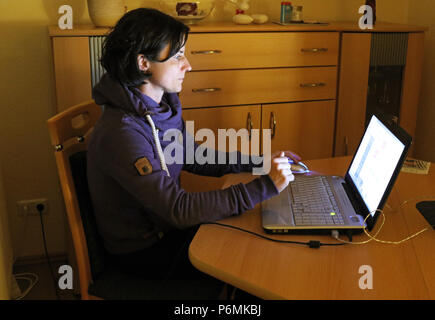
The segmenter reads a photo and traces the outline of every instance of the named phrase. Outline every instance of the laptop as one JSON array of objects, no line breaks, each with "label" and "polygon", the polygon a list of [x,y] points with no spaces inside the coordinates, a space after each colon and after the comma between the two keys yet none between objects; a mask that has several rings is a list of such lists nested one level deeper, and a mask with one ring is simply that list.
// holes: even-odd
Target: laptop
[{"label": "laptop", "polygon": [[376,209],[382,209],[390,193],[404,161],[413,138],[395,123],[380,115],[373,115],[369,122],[345,176],[321,176],[295,175],[295,180],[277,196],[262,203],[262,223],[264,230],[269,233],[316,234],[330,234],[333,229],[345,234],[350,231],[354,234],[361,233],[365,227],[371,232],[380,213]]}]

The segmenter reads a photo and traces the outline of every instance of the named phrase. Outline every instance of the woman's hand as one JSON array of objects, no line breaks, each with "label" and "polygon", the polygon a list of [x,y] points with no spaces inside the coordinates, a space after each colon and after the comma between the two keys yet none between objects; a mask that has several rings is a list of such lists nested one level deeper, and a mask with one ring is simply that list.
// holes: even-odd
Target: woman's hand
[{"label": "woman's hand", "polygon": [[283,151],[278,152],[280,153],[275,153],[272,155],[271,168],[269,174],[269,176],[275,185],[279,192],[283,191],[287,187],[290,182],[294,180],[294,175],[292,174],[291,167],[288,157],[296,161],[300,160],[300,157],[290,152],[292,155]]},{"label": "woman's hand", "polygon": [[281,153],[284,152],[284,156],[291,159],[296,164],[300,161],[302,160],[300,156],[295,153],[291,151],[275,151],[271,156],[272,159],[276,157],[280,156]]}]

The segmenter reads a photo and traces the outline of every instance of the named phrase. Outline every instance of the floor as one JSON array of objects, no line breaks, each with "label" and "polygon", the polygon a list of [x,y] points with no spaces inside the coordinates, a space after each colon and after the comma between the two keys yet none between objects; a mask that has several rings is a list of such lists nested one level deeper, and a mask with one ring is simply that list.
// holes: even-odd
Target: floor
[{"label": "floor", "polygon": [[[30,281],[19,278],[23,277],[17,274],[30,273],[37,275],[38,279],[37,283],[34,286],[21,300],[76,300],[81,298],[72,289],[60,289],[57,283],[59,277],[63,275],[58,273],[59,267],[66,264],[66,261],[60,261],[52,262],[53,274],[56,278],[56,288],[52,277],[50,271],[48,263],[43,261],[36,263],[19,265],[14,267],[14,275],[16,275],[17,283],[23,294],[29,286]],[[35,277],[30,275],[25,275],[26,278],[31,278],[35,279]]]},{"label": "floor", "polygon": [[[59,267],[68,263],[60,260],[51,263],[53,268],[53,274],[56,278],[56,288],[47,262],[42,260],[41,261],[25,264],[14,265],[14,274],[16,278],[22,277],[21,274],[37,274],[38,280],[33,287],[21,300],[79,300],[80,298],[79,294],[75,290],[67,289],[63,290],[59,288],[58,283],[59,277],[63,275],[58,273]],[[230,297],[225,298],[232,300],[259,300],[258,298],[240,290],[235,290],[232,286],[228,293]],[[23,294],[29,286],[29,280],[17,279],[17,283],[21,290],[21,294]],[[35,276],[25,275],[28,278]]]}]

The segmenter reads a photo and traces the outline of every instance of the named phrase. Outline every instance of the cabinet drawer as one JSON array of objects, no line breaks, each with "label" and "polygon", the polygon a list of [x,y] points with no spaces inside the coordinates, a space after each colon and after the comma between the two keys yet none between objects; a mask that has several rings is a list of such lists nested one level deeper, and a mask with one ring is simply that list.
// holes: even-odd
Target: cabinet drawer
[{"label": "cabinet drawer", "polygon": [[209,34],[190,34],[186,47],[186,54],[194,70],[242,69],[249,68],[286,67],[309,66],[322,66],[337,65],[338,61],[339,41],[339,32],[285,32],[283,33],[231,33]]},{"label": "cabinet drawer", "polygon": [[268,103],[273,102],[279,102],[313,100],[335,99],[337,71],[337,67],[316,67],[312,68],[288,68],[253,70],[239,70],[192,72],[187,74],[180,97],[184,108],[196,107]]}]

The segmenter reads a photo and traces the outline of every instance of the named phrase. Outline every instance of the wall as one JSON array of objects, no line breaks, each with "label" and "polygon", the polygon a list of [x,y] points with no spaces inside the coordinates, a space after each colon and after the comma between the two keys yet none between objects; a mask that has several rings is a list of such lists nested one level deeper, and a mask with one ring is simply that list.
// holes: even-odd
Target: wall
[{"label": "wall", "polygon": [[[304,18],[309,19],[328,21],[348,21],[352,20],[357,22],[360,16],[358,12],[359,7],[366,2],[363,0],[294,0],[290,2],[294,5],[300,5],[304,7]],[[407,19],[408,7],[409,0],[383,0],[377,2],[378,19],[382,21],[405,23]],[[279,20],[280,14],[280,6],[281,0],[251,0],[251,8],[250,13],[263,13],[268,15],[271,20]],[[231,17],[234,11],[234,7],[229,5],[224,6],[228,13],[225,15]],[[217,1],[222,2],[222,0]]]},{"label": "wall", "polygon": [[[74,8],[74,24],[91,24],[85,0],[1,0],[0,6],[0,99],[2,114],[0,121],[0,146],[3,158],[5,192],[13,245],[15,256],[43,255],[43,248],[40,223],[37,217],[25,219],[17,217],[16,201],[37,198],[47,198],[49,202],[49,215],[45,217],[45,221],[49,253],[53,254],[65,252],[67,247],[65,227],[66,223],[63,201],[58,182],[57,171],[45,121],[55,113],[55,98],[51,46],[47,31],[47,26],[57,24],[59,5],[68,4]],[[434,119],[434,112],[430,106],[435,90],[431,90],[433,63],[435,51],[433,37],[431,33],[426,51],[422,99],[422,107],[418,132],[422,145],[417,147],[418,152],[427,158],[435,161],[434,147],[429,143],[435,136],[430,119]],[[409,22],[432,25],[434,8],[433,0],[421,0],[412,2],[408,0],[378,0],[378,20],[407,23],[409,17]],[[323,20],[358,20],[358,9],[364,0],[293,0],[294,5],[303,5],[305,18]],[[280,0],[251,0],[251,13],[266,13],[273,19],[279,19]],[[230,21],[234,12],[234,6],[218,0],[216,9],[208,19]],[[159,0],[127,0],[127,5],[130,9],[140,6],[149,6],[158,7]]]},{"label": "wall", "polygon": [[[51,47],[46,26],[58,23],[57,8],[66,1],[22,0],[24,1],[2,0],[0,4],[0,103],[2,115],[0,121],[0,149],[3,156],[4,182],[15,256],[27,256],[40,255],[44,252],[43,247],[40,222],[38,217],[21,218],[17,217],[16,201],[46,197],[49,201],[49,214],[45,219],[48,246],[50,253],[60,253],[65,251],[65,217],[56,168],[45,121],[54,114],[55,102]],[[87,20],[81,17],[86,9],[85,0],[68,1],[75,5],[76,22]]]},{"label": "wall", "polygon": [[10,299],[11,287],[12,266],[13,258],[12,243],[11,243],[9,227],[8,218],[6,207],[6,201],[5,197],[3,179],[1,158],[0,161],[0,300],[5,300]]}]

